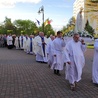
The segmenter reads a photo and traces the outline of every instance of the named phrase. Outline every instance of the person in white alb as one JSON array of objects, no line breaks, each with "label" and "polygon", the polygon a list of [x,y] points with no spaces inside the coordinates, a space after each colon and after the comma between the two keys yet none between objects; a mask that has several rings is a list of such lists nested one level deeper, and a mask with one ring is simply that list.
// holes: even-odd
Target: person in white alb
[{"label": "person in white alb", "polygon": [[80,37],[78,33],[76,33],[73,35],[73,39],[69,41],[66,45],[66,59],[67,57],[66,62],[67,62],[66,65],[65,75],[67,80],[68,80],[70,84],[71,90],[75,90],[77,85],[75,84],[81,80],[82,70],[85,64],[84,51],[85,53],[86,48],[86,44],[85,44],[83,39],[80,40]]},{"label": "person in white alb", "polygon": [[92,73],[92,78],[93,82],[97,87],[98,85],[98,39],[96,39],[94,45],[94,56],[93,60]]},{"label": "person in white alb", "polygon": [[63,38],[62,37],[62,32],[60,31],[57,32],[57,37],[53,40],[52,51],[54,58],[51,68],[52,69],[54,70],[54,74],[58,75],[58,76],[62,75],[60,73],[61,70],[63,70],[64,63],[63,54],[63,48],[65,47],[65,43]]}]

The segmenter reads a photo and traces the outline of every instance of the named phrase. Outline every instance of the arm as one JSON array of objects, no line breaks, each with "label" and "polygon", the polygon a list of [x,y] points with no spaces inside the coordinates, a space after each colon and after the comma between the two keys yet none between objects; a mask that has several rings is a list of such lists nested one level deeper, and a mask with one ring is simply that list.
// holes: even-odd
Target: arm
[{"label": "arm", "polygon": [[83,52],[85,52],[87,47],[87,46],[84,41],[85,40],[81,39],[81,47]]}]

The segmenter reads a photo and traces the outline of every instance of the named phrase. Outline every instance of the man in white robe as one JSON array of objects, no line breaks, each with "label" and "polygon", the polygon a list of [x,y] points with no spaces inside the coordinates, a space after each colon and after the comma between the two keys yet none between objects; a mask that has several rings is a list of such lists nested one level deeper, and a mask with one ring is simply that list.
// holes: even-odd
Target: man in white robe
[{"label": "man in white robe", "polygon": [[33,41],[34,35],[30,35],[30,36],[27,41],[27,53],[32,54],[33,54]]},{"label": "man in white robe", "polygon": [[13,39],[10,33],[7,37],[7,43],[8,49],[12,49],[13,47],[13,42],[12,44]]},{"label": "man in white robe", "polygon": [[20,49],[24,49],[23,48],[24,37],[22,33],[20,37],[19,36],[20,44]]},{"label": "man in white robe", "polygon": [[23,38],[23,46],[24,52],[28,53],[27,52],[27,49],[28,45],[27,40],[28,42],[29,36],[27,35],[26,34]]},{"label": "man in white robe", "polygon": [[50,38],[50,40],[47,45],[47,52],[48,64],[50,68],[53,62],[53,58],[52,47],[53,41],[55,38],[55,36],[51,35]]},{"label": "man in white robe", "polygon": [[98,85],[98,39],[96,39],[94,45],[94,56],[92,70],[92,78],[93,82],[97,87]]},{"label": "man in white robe", "polygon": [[48,38],[44,37],[44,33],[42,32],[40,32],[38,38],[37,36],[36,44],[37,42],[36,49],[37,49],[36,54],[36,61],[39,62],[43,63],[47,63],[47,55],[46,51],[47,39]]},{"label": "man in white robe", "polygon": [[75,26],[75,33],[82,32],[83,30],[83,21],[82,12],[83,8],[80,8],[80,10],[78,14],[77,15]]},{"label": "man in white robe", "polygon": [[15,44],[16,49],[20,49],[20,45],[19,36],[16,36],[14,46]]},{"label": "man in white robe", "polygon": [[38,50],[37,46],[38,48],[37,41],[39,39],[39,35],[38,35],[34,37],[33,42],[33,51],[36,57],[36,55]]},{"label": "man in white robe", "polygon": [[53,41],[52,50],[54,58],[54,60],[52,64],[51,69],[54,69],[54,74],[58,75],[58,76],[62,75],[58,72],[61,70],[63,70],[64,63],[63,56],[63,48],[65,47],[65,43],[63,38],[62,37],[62,32],[60,31],[57,32],[57,36]]},{"label": "man in white robe", "polygon": [[70,84],[71,90],[75,90],[76,86],[77,85],[75,84],[81,80],[82,70],[85,64],[85,60],[83,52],[86,50],[86,44],[85,44],[83,39],[82,38],[80,42],[79,35],[80,34],[74,34],[73,39],[66,44],[66,59],[67,57],[66,63],[67,61],[66,66],[66,71],[65,72],[66,78],[69,82]]}]

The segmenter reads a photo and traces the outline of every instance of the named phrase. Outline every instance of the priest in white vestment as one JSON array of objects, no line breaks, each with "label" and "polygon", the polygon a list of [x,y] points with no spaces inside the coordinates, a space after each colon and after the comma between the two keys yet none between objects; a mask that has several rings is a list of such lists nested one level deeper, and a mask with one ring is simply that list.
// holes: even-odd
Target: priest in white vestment
[{"label": "priest in white vestment", "polygon": [[63,48],[65,47],[65,43],[63,38],[62,37],[62,32],[60,31],[57,32],[57,36],[53,41],[52,50],[54,58],[54,60],[52,64],[51,69],[54,69],[54,74],[55,74],[59,76],[62,75],[58,72],[61,70],[63,70],[64,63],[63,54]]},{"label": "priest in white vestment", "polygon": [[35,36],[31,35],[30,36],[27,41],[27,53],[32,54],[33,54],[33,37]]},{"label": "priest in white vestment", "polygon": [[77,15],[75,26],[75,31],[74,32],[76,33],[84,31],[83,30],[83,19],[82,12],[83,8],[82,7]]},{"label": "priest in white vestment", "polygon": [[16,49],[20,49],[20,45],[19,36],[16,36],[14,46],[15,44]]},{"label": "priest in white vestment", "polygon": [[98,85],[98,39],[96,39],[94,45],[94,56],[93,60],[92,73],[92,78],[93,82],[97,87]]},{"label": "priest in white vestment", "polygon": [[13,42],[12,44],[13,39],[10,33],[7,37],[7,43],[8,49],[12,49],[13,47]]},{"label": "priest in white vestment", "polygon": [[24,36],[22,33],[20,37],[19,36],[20,44],[20,49],[24,49],[23,48]]},{"label": "priest in white vestment", "polygon": [[47,63],[47,55],[46,51],[47,39],[48,38],[44,37],[44,33],[42,32],[40,32],[38,38],[37,36],[36,44],[37,42],[36,50],[37,48],[36,55],[36,61],[44,63]]},{"label": "priest in white vestment", "polygon": [[55,36],[51,35],[50,38],[50,42],[48,39],[47,50],[47,54],[48,64],[50,68],[53,62],[53,58],[52,47],[53,41],[55,38]]},{"label": "priest in white vestment", "polygon": [[80,81],[81,80],[82,70],[85,64],[85,60],[83,52],[84,53],[86,49],[86,44],[85,44],[83,39],[82,38],[80,42],[79,35],[80,34],[74,34],[73,39],[66,44],[66,59],[67,57],[66,63],[67,61],[66,66],[66,71],[65,72],[66,78],[69,82],[71,87],[71,90],[75,90],[76,86],[76,83]]},{"label": "priest in white vestment", "polygon": [[38,35],[34,37],[33,42],[33,51],[36,57],[36,55],[38,50],[37,46],[38,48],[37,42],[39,38],[39,35]]}]

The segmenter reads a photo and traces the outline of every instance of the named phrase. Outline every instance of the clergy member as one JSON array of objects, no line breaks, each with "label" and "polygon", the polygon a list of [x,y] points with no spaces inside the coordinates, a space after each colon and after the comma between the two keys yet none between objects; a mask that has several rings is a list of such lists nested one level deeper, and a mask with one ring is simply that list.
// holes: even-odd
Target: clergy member
[{"label": "clergy member", "polygon": [[80,81],[81,80],[82,70],[85,64],[85,61],[84,54],[83,54],[86,49],[86,44],[85,44],[83,39],[80,40],[79,38],[79,34],[77,33],[76,32],[73,36],[73,39],[66,44],[66,50],[67,54],[66,52],[67,55],[66,56],[67,58],[66,63],[67,61],[66,66],[66,71],[65,72],[66,78],[69,82],[70,84],[71,90],[75,90],[76,86],[76,83]]},{"label": "clergy member", "polygon": [[8,49],[12,49],[13,47],[13,42],[12,44],[13,39],[10,33],[7,37],[7,43]]},{"label": "clergy member", "polygon": [[15,44],[16,49],[20,49],[20,45],[19,36],[16,36],[14,46]]},{"label": "clergy member", "polygon": [[30,36],[27,41],[27,53],[32,54],[33,54],[33,41],[34,35],[30,35]]},{"label": "clergy member", "polygon": [[46,50],[47,40],[45,36],[44,38],[44,33],[43,32],[39,32],[39,34],[36,41],[37,44],[36,49],[37,49],[36,54],[36,61],[43,63],[47,63],[47,55]]},{"label": "clergy member", "polygon": [[97,87],[98,85],[98,39],[96,39],[94,45],[94,57],[93,61],[92,74],[92,78],[93,82]]},{"label": "clergy member", "polygon": [[51,69],[54,69],[54,74],[58,75],[58,76],[62,75],[58,72],[61,70],[63,70],[64,61],[63,58],[63,48],[65,47],[65,43],[63,38],[62,37],[62,32],[60,31],[57,32],[57,36],[53,41],[52,50],[54,58],[53,65],[52,63]]},{"label": "clergy member", "polygon": [[19,36],[20,44],[20,49],[23,49],[23,45],[24,37],[22,33],[20,37]]},{"label": "clergy member", "polygon": [[50,68],[53,62],[53,58],[52,47],[53,41],[55,38],[55,36],[51,35],[50,37],[50,41],[48,40],[47,48],[47,52],[48,64]]}]

